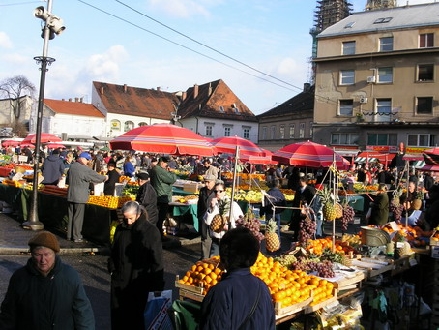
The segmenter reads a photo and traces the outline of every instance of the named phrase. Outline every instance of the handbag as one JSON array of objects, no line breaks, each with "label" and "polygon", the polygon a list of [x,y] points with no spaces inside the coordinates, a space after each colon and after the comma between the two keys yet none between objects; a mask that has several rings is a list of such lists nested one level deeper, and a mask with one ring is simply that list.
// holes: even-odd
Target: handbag
[{"label": "handbag", "polygon": [[168,310],[171,306],[172,302],[172,290],[166,290],[162,291],[148,292],[148,299],[145,307],[144,314],[144,320],[145,330],[173,330],[172,322],[168,314]]}]

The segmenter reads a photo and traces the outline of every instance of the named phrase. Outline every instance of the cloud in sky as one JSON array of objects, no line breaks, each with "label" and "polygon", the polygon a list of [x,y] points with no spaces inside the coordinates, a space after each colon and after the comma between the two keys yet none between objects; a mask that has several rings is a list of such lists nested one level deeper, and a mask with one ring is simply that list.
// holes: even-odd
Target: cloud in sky
[{"label": "cloud in sky", "polygon": [[12,48],[13,46],[13,44],[8,35],[4,32],[0,31],[0,47],[3,48]]}]

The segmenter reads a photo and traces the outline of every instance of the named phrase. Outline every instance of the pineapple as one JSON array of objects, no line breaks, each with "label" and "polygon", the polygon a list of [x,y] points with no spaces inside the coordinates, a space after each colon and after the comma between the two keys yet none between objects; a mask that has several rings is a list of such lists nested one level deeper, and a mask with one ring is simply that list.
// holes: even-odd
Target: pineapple
[{"label": "pineapple", "polygon": [[342,218],[343,214],[343,206],[339,203],[335,203],[334,206],[335,204],[336,218],[337,219],[338,219]]},{"label": "pineapple", "polygon": [[273,220],[269,220],[266,226],[265,236],[266,244],[266,250],[270,252],[275,252],[279,250],[280,248],[280,244],[279,237],[277,233],[277,227],[278,227],[275,221]]},{"label": "pineapple", "polygon": [[225,217],[219,214],[215,215],[211,222],[210,227],[212,230],[213,231],[219,233],[223,230],[224,227],[227,222]]},{"label": "pineapple", "polygon": [[318,193],[321,198],[321,201],[323,205],[322,210],[324,219],[327,221],[333,221],[337,219],[336,203],[335,202],[332,196],[332,190],[325,187],[325,188],[319,191]]}]

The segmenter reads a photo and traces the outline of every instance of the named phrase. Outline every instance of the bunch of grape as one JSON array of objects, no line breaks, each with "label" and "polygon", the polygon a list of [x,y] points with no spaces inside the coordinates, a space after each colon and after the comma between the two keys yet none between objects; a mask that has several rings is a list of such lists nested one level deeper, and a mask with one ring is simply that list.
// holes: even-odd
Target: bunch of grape
[{"label": "bunch of grape", "polygon": [[403,204],[398,204],[400,203],[393,200],[395,199],[392,199],[392,200],[389,207],[389,211],[393,213],[394,221],[396,222],[400,222],[402,217],[403,209],[404,209]]},{"label": "bunch of grape", "polygon": [[349,205],[347,204],[343,206],[343,214],[341,220],[340,218],[341,224],[341,228],[343,232],[347,230],[348,226],[349,223],[353,222],[355,214],[355,210]]},{"label": "bunch of grape", "polygon": [[290,269],[292,269],[293,265],[293,263],[297,261],[297,259],[294,255],[290,254],[283,254],[285,255],[281,255],[274,258],[274,260],[279,262],[282,265]]},{"label": "bunch of grape", "polygon": [[264,235],[260,232],[260,224],[259,220],[255,218],[246,219],[243,217],[241,217],[235,222],[237,227],[242,226],[248,228],[252,233],[259,241],[260,242],[264,239]]},{"label": "bunch of grape", "polygon": [[321,261],[311,260],[304,257],[299,257],[297,261],[292,264],[293,269],[297,270],[301,270],[310,273],[316,273],[316,275],[320,277],[324,277],[328,278],[335,277],[335,273],[333,269],[333,263],[328,260]]},{"label": "bunch of grape", "polygon": [[301,247],[306,247],[307,245],[308,240],[313,239],[316,231],[317,225],[316,227],[316,222],[307,217],[305,220],[301,221],[300,226],[299,234],[298,235],[298,239],[299,245],[303,246]]}]

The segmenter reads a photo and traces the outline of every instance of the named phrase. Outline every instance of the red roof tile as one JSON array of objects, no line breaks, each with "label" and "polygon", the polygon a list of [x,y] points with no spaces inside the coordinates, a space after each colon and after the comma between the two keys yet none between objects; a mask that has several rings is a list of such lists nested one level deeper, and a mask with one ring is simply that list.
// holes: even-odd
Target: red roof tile
[{"label": "red roof tile", "polygon": [[171,113],[175,111],[174,105],[177,105],[179,101],[177,97],[172,93],[166,92],[160,90],[140,88],[123,85],[110,84],[108,83],[93,81],[93,85],[102,102],[103,106],[111,113],[122,114],[137,116],[148,117],[167,120],[171,119]]},{"label": "red roof tile", "polygon": [[49,107],[53,112],[61,114],[71,114],[79,116],[87,116],[103,118],[105,117],[94,105],[90,104],[86,104],[81,102],[75,102],[58,100],[46,99],[44,101],[45,106]]}]

